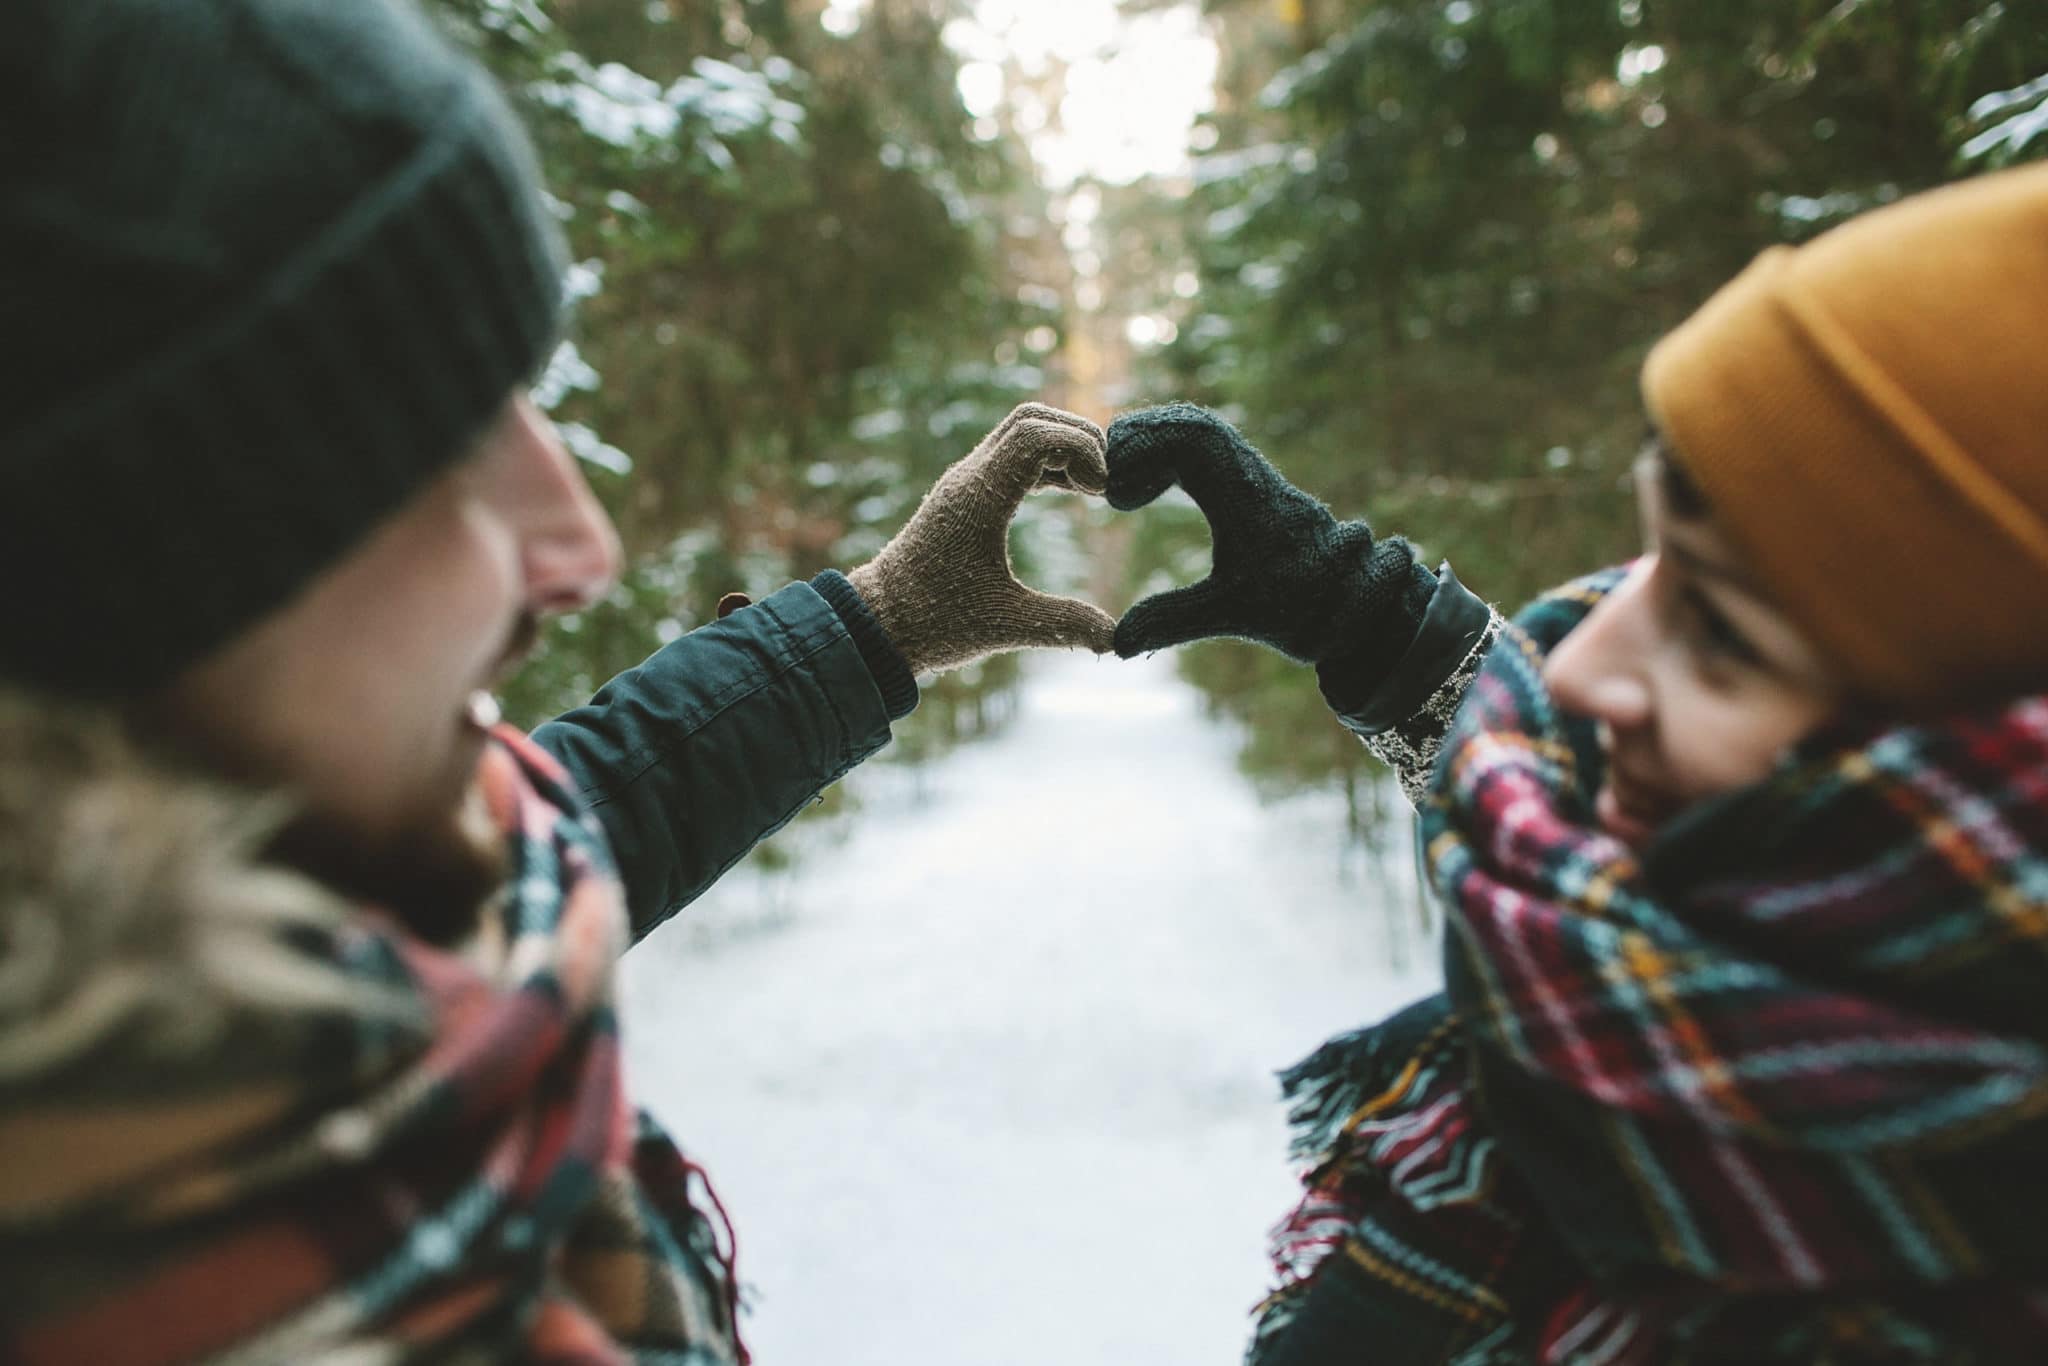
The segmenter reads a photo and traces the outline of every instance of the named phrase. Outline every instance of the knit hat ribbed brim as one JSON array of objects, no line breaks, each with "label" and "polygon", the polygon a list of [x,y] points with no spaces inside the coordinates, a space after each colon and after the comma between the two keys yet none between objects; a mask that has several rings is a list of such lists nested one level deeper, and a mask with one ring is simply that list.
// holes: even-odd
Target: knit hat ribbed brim
[{"label": "knit hat ribbed brim", "polygon": [[524,139],[487,75],[450,49],[403,0],[36,0],[54,18],[36,69],[3,74],[30,83],[25,115],[51,134],[39,152],[10,155],[0,187],[0,328],[39,349],[0,383],[0,678],[83,694],[134,695],[155,687],[288,600],[463,453],[546,357],[562,323],[561,252]]}]

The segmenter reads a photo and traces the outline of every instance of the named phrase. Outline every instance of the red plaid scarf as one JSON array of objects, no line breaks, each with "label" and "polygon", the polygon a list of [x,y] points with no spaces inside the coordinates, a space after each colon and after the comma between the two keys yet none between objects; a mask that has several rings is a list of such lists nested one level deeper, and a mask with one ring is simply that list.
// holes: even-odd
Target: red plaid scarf
[{"label": "red plaid scarf", "polygon": [[371,912],[278,929],[288,959],[342,994],[311,992],[303,1009],[251,1008],[228,1014],[217,1046],[150,1063],[150,1041],[114,1033],[64,1066],[8,1086],[0,1142],[11,1171],[0,1190],[0,1358],[16,1363],[167,1363],[203,1359],[300,1361],[353,1349],[350,1358],[613,1363],[643,1354],[679,1364],[740,1362],[729,1251],[690,1198],[702,1175],[624,1097],[613,1003],[614,969],[628,926],[606,845],[550,757],[509,729],[483,755],[480,792],[512,849],[512,878],[480,941],[457,954],[431,948]]},{"label": "red plaid scarf", "polygon": [[1305,1205],[1276,1234],[1285,1287],[1268,1308],[1254,1360],[1323,1361],[1286,1350],[1344,1316],[1374,1336],[1376,1362],[1955,1362],[2048,1360],[2048,1002],[2048,700],[2035,698],[1914,728],[1843,725],[1803,745],[1766,781],[1686,814],[1638,860],[1590,819],[1601,763],[1588,726],[1558,714],[1540,683],[1543,656],[1615,581],[1607,574],[1543,599],[1501,638],[1461,711],[1423,819],[1430,865],[1449,906],[1445,996],[1319,1054],[1290,1078],[1320,1152]]}]

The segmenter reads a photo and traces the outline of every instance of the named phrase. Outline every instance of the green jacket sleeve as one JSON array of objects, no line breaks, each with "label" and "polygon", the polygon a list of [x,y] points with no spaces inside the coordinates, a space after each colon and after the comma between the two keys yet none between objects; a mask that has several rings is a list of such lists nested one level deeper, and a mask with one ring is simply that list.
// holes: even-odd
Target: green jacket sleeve
[{"label": "green jacket sleeve", "polygon": [[587,704],[537,728],[533,738],[564,764],[605,828],[624,879],[636,941],[693,899],[760,840],[780,828],[821,791],[887,742],[903,689],[916,690],[906,668],[859,633],[865,609],[837,575],[821,584],[794,584],[759,602],[687,634],[607,683]]}]

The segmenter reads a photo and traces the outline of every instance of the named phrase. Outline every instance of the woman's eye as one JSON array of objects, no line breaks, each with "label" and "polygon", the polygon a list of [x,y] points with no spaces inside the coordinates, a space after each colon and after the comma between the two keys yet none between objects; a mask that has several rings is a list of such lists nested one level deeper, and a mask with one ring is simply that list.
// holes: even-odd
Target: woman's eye
[{"label": "woman's eye", "polygon": [[1690,587],[1683,597],[1697,639],[1712,652],[1750,664],[1759,663],[1760,657],[1753,646],[1703,594]]}]

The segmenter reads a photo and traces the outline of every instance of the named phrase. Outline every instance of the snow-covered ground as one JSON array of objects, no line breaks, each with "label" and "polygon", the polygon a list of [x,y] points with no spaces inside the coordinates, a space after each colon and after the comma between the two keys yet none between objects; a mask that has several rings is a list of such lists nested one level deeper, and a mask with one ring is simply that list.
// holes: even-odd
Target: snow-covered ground
[{"label": "snow-covered ground", "polygon": [[1434,985],[1434,953],[1416,931],[1412,866],[1399,831],[1382,861],[1344,857],[1342,801],[1318,794],[1262,805],[1233,765],[1234,740],[1162,657],[1134,662],[1051,655],[1032,660],[1015,717],[1002,730],[920,769],[873,764],[847,780],[861,808],[850,820],[784,832],[805,850],[795,872],[766,876],[743,867],[628,957],[627,1053],[638,1095],[708,1167],[739,1229],[740,1271],[755,1293],[745,1332],[761,1366],[1228,1366],[1239,1358],[1250,1308],[1267,1284],[1262,1235],[1295,1193],[1272,1073],[1332,1033],[1375,1018]]}]

